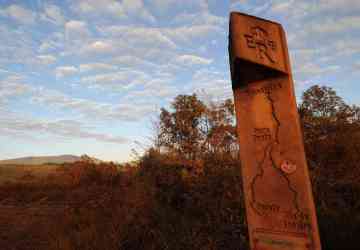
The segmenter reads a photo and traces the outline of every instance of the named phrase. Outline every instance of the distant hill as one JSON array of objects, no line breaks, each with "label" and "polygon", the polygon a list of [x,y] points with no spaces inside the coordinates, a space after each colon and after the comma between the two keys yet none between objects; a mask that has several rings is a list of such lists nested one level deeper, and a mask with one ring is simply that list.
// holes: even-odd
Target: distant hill
[{"label": "distant hill", "polygon": [[80,161],[82,158],[78,156],[72,155],[60,155],[58,156],[44,156],[26,157],[11,159],[4,160],[0,160],[0,165],[8,164],[21,165],[39,165],[47,163],[59,164],[64,163],[70,163],[78,161]]}]

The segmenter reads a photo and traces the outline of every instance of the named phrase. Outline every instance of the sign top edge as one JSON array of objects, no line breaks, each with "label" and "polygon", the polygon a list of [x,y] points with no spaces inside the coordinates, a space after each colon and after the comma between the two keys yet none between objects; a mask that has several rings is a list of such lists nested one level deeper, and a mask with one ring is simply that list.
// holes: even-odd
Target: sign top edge
[{"label": "sign top edge", "polygon": [[270,20],[256,16],[241,12],[235,11],[231,11],[230,14],[230,20],[234,18],[236,18],[237,15],[243,16],[256,19],[258,20],[267,22],[278,25],[281,27],[283,26],[279,23],[275,21]]}]

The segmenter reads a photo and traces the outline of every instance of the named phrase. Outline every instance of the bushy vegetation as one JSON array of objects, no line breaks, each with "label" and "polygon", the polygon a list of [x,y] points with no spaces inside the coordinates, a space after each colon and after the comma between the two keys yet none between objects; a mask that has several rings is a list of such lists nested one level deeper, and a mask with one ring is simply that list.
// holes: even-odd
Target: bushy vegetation
[{"label": "bushy vegetation", "polygon": [[[180,95],[175,99],[170,109],[161,109],[157,134],[153,146],[132,166],[117,166],[113,164],[94,164],[90,162],[78,162],[57,167],[46,179],[17,182],[0,186],[0,245],[2,250],[44,249],[48,250],[99,249],[109,250],[168,249],[174,250],[197,249],[215,250],[248,249],[247,233],[233,105],[230,99],[218,104],[206,104],[193,95]],[[360,112],[357,106],[348,106],[331,88],[314,86],[304,93],[299,112],[303,126],[304,138],[318,217],[323,250],[358,249],[357,240],[360,230]]]},{"label": "bushy vegetation", "polygon": [[331,88],[325,87],[314,86],[303,93],[303,100],[299,108],[300,117],[303,124],[305,147],[309,166],[318,218],[323,249],[357,249],[360,235],[360,115],[360,107],[347,105]]}]

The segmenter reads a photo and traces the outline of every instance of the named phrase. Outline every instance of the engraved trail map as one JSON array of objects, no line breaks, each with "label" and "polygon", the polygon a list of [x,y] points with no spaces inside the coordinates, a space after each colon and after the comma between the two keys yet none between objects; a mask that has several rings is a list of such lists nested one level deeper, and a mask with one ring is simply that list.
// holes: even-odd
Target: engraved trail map
[{"label": "engraved trail map", "polygon": [[240,139],[243,144],[246,140],[246,148],[241,150],[242,154],[243,171],[248,209],[247,213],[258,226],[253,227],[254,244],[274,247],[270,249],[315,249],[312,236],[314,228],[312,221],[314,215],[309,205],[311,194],[304,181],[307,177],[305,158],[302,157],[303,147],[298,130],[296,113],[292,114],[288,109],[291,98],[289,85],[284,77],[267,81],[258,82],[236,93],[236,98],[243,101],[236,106],[238,112],[247,117],[246,122],[238,125],[241,132]]}]

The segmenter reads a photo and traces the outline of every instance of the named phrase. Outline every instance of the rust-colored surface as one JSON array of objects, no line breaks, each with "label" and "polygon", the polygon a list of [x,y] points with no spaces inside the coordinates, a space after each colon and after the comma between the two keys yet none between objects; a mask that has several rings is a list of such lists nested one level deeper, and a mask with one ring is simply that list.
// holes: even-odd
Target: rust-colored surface
[{"label": "rust-colored surface", "polygon": [[229,45],[230,61],[235,102],[244,188],[251,249],[258,250],[321,250],[316,216],[305,156],[302,136],[299,122],[286,40],[284,32],[280,24],[239,13],[232,13],[230,19],[230,38]]}]

